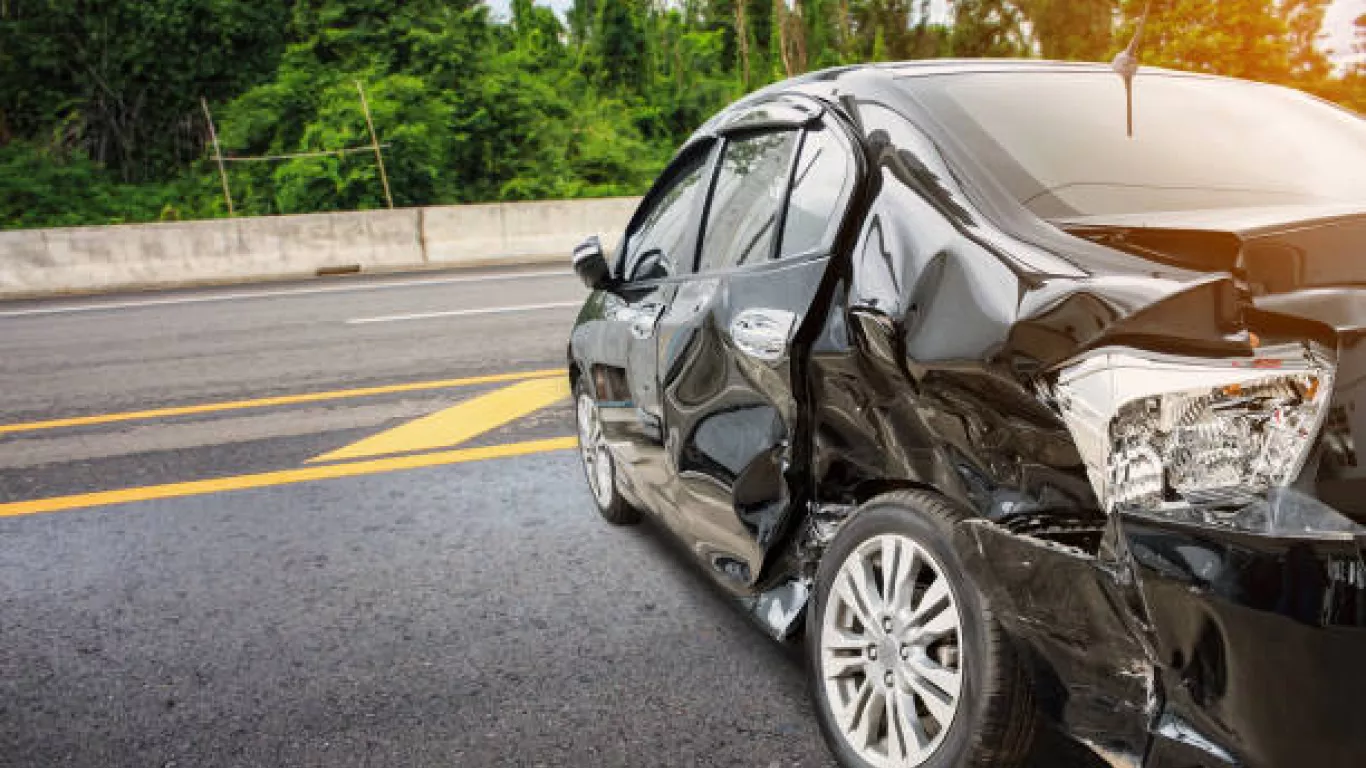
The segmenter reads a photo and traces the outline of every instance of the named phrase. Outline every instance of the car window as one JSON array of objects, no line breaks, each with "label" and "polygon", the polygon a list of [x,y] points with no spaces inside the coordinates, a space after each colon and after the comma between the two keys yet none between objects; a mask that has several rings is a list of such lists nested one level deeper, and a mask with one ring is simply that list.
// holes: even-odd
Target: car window
[{"label": "car window", "polygon": [[689,236],[695,231],[694,204],[704,187],[704,174],[709,153],[699,152],[691,161],[676,171],[675,179],[656,197],[640,223],[628,236],[624,250],[623,275],[627,281],[658,279],[691,271],[693,252],[680,252],[692,241]]},{"label": "car window", "polygon": [[1151,72],[1140,73],[1134,84],[1133,136],[1129,136],[1123,90],[1113,72],[983,73],[905,79],[899,82],[1025,207],[1044,218],[1342,202],[1358,203],[1366,199],[1366,124],[1360,117],[1294,90],[1254,83]]},{"label": "car window", "polygon": [[830,244],[843,218],[844,202],[852,186],[853,174],[850,159],[845,148],[828,127],[808,132],[803,143],[792,185],[781,241],[781,258],[817,251]]},{"label": "car window", "polygon": [[799,134],[795,130],[748,135],[730,140],[726,145],[709,208],[702,249],[702,270],[717,269],[768,260],[773,254],[778,216]]}]

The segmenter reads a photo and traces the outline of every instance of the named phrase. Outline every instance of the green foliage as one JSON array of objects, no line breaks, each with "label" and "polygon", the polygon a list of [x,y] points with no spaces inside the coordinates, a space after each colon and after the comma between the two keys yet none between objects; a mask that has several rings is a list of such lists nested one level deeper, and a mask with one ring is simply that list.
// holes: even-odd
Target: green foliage
[{"label": "green foliage", "polygon": [[10,132],[48,146],[56,157],[79,152],[116,172],[123,181],[134,182],[166,178],[200,155],[199,97],[217,100],[271,75],[283,43],[288,6],[274,3],[241,3],[230,0],[148,0],[90,3],[79,0],[8,0],[0,26],[0,111]]},{"label": "green foliage", "polygon": [[[1327,78],[1310,87],[1313,92],[1322,97],[1343,105],[1360,113],[1366,114],[1366,59],[1359,59],[1341,78]],[[1356,54],[1366,54],[1366,13],[1354,19],[1355,39],[1352,49]]]},{"label": "green foliage", "polygon": [[954,55],[962,57],[1013,57],[1025,55],[1029,49],[1022,30],[1023,14],[1018,5],[1007,0],[958,0],[954,7],[954,23],[950,34],[949,43]]},{"label": "green foliage", "polygon": [[[1327,61],[1312,45],[1329,0],[1154,0],[1144,36],[1142,58],[1145,64],[1279,83],[1308,84],[1328,71]],[[1148,0],[1124,0],[1121,5],[1127,19],[1115,41],[1116,49],[1126,44]],[[1311,32],[1302,29],[1307,19]]]},{"label": "green foliage", "polygon": [[1111,53],[1112,26],[1116,7],[1116,0],[1022,0],[1021,7],[1024,16],[1030,20],[1042,54],[1045,58],[1068,60],[1101,60]]},{"label": "green foliage", "polygon": [[0,146],[0,229],[49,226],[73,226],[95,223],[126,223],[213,217],[216,213],[211,195],[216,181],[205,174],[187,174],[171,182],[157,185],[137,185],[120,183],[102,167],[80,154],[69,155],[59,160],[53,158],[45,148],[22,142]]},{"label": "green foliage", "polygon": [[[222,216],[226,211],[200,98],[212,107],[238,215],[374,208],[387,205],[356,83],[365,89],[396,206],[634,194],[644,190],[681,141],[720,107],[751,90],[799,72],[864,61],[977,56],[1028,56],[1105,60],[1126,43],[1146,0],[956,0],[949,25],[929,21],[930,0],[577,0],[563,19],[531,0],[511,0],[511,19],[495,20],[479,0],[287,0],[275,3],[242,3],[231,0],[0,0],[0,228]],[[1145,63],[1294,84],[1353,107],[1366,106],[1366,70],[1335,75],[1314,45],[1328,0],[1155,0],[1143,55]]]}]

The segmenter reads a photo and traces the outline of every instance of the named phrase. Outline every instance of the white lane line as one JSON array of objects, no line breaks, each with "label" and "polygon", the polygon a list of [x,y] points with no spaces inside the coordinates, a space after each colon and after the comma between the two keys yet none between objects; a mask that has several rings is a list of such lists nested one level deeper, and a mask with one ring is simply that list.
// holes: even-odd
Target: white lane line
[{"label": "white lane line", "polygon": [[485,275],[416,279],[367,284],[302,287],[284,289],[159,298],[133,301],[125,301],[5,310],[0,310],[0,317],[23,317],[126,309],[302,295],[370,291],[423,286],[496,281],[527,278],[570,277],[572,273],[566,270],[516,272]]},{"label": "white lane line", "polygon": [[523,312],[581,306],[585,302],[581,301],[561,302],[526,305],[446,311],[348,319],[346,324],[362,324],[406,321],[439,318],[461,317]]}]

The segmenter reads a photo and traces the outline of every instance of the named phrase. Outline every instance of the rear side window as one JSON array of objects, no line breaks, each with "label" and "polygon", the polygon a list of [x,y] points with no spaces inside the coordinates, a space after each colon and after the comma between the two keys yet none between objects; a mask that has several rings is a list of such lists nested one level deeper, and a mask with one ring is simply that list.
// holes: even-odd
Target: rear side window
[{"label": "rear side window", "polygon": [[703,182],[708,153],[700,151],[691,162],[676,170],[673,181],[655,199],[639,225],[628,237],[624,253],[624,267],[622,274],[627,281],[659,279],[691,271],[693,253],[684,251],[692,241],[691,235],[695,232],[696,222],[692,215],[699,195],[705,187]]},{"label": "rear side window", "polygon": [[1359,116],[1297,91],[1264,84],[1143,70],[1134,83],[1133,136],[1129,136],[1123,92],[1112,72],[1111,71],[987,72],[901,79],[897,82],[932,114],[935,120],[1023,206],[1044,219],[1167,211],[1363,202],[1366,198],[1366,123]]},{"label": "rear side window", "polygon": [[795,130],[748,135],[730,140],[726,145],[709,208],[702,249],[702,270],[718,269],[765,261],[773,257],[778,217],[799,135]]},{"label": "rear side window", "polygon": [[781,257],[786,257],[815,252],[828,247],[836,235],[853,181],[851,160],[844,146],[827,127],[807,133],[795,173],[781,241]]}]

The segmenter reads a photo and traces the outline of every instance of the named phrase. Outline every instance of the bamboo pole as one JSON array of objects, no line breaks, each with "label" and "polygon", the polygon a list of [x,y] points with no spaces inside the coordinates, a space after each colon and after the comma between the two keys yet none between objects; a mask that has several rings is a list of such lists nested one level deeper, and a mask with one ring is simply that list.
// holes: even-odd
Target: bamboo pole
[{"label": "bamboo pole", "polygon": [[375,154],[386,199],[389,208],[393,210],[394,206],[383,160],[380,144],[375,130],[363,87],[358,79],[355,82],[360,98],[372,142],[373,149]]},{"label": "bamboo pole", "polygon": [[739,54],[741,62],[742,83],[745,90],[749,90],[750,74],[748,40],[748,33],[744,1],[736,3],[735,8],[736,20],[735,24]]},{"label": "bamboo pole", "polygon": [[[344,155],[348,154],[373,151],[373,146],[362,146],[335,150],[329,150],[249,157],[226,156],[222,158],[224,162],[244,162],[271,161]],[[381,147],[388,147],[390,144],[381,144]]]},{"label": "bamboo pole", "polygon": [[228,180],[226,173],[224,161],[213,120],[206,99],[201,96],[201,103],[207,122],[212,143],[215,151],[215,155],[220,174],[222,186],[230,217],[235,216],[234,208]]}]

